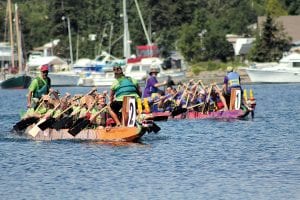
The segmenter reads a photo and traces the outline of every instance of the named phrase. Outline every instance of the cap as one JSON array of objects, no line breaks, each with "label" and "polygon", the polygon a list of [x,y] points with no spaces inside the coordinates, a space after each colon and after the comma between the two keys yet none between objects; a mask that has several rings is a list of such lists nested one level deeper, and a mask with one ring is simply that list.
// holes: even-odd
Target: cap
[{"label": "cap", "polygon": [[232,72],[233,71],[233,67],[232,66],[228,66],[227,68],[227,72]]},{"label": "cap", "polygon": [[48,71],[49,70],[48,65],[42,65],[40,69],[41,72]]},{"label": "cap", "polygon": [[152,73],[159,73],[160,70],[156,67],[151,67],[149,73],[150,76],[151,74]]}]

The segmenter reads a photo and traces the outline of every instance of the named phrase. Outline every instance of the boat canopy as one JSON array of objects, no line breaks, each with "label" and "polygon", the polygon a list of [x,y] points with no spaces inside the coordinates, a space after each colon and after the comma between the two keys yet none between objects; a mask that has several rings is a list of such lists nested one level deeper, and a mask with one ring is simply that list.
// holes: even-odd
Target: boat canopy
[{"label": "boat canopy", "polygon": [[52,65],[67,65],[67,62],[60,58],[56,56],[46,56],[44,57],[39,57],[29,61],[27,64],[28,67],[31,68],[35,68],[45,64]]}]

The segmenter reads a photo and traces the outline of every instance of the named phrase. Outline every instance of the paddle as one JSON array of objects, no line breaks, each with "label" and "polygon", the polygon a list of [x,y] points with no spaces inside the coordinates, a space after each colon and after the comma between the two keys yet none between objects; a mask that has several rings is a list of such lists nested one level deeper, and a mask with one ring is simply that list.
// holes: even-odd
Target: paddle
[{"label": "paddle", "polygon": [[[172,109],[171,115],[174,117],[180,114],[187,112],[187,108],[185,107],[184,109],[182,106],[178,105],[176,105],[173,110]],[[181,101],[182,100],[185,93],[187,92],[188,88],[187,86],[186,88],[183,92],[181,97],[179,101],[179,105]],[[188,103],[189,95],[188,97],[187,101]]]},{"label": "paddle", "polygon": [[161,129],[157,124],[153,122],[153,125],[151,129],[154,133],[158,133]]},{"label": "paddle", "polygon": [[106,106],[104,107],[98,112],[93,115],[90,119],[86,119],[86,118],[81,121],[81,122],[74,126],[70,129],[69,128],[68,132],[75,137],[76,135],[86,127],[100,114],[108,107]]},{"label": "paddle", "polygon": [[[52,117],[49,118],[44,122],[38,125],[41,130],[44,130],[48,128],[52,128],[51,126],[54,124],[59,117],[73,107],[71,106],[68,107],[68,108],[64,110],[64,111],[54,118]],[[62,98],[60,102],[61,102],[70,96],[69,92],[68,94],[67,92],[66,95]],[[78,98],[80,98],[79,96]]]},{"label": "paddle", "polygon": [[[41,130],[39,127],[39,125],[46,121],[48,116],[47,117],[47,112],[44,117],[41,119],[40,120],[34,127],[30,129],[28,133],[33,137],[35,137]],[[60,102],[51,112],[50,115],[60,106]]]},{"label": "paddle", "polygon": [[[83,105],[79,107],[81,108],[79,109],[74,113],[71,114],[74,115],[70,117],[72,118],[69,118],[70,122],[67,122],[71,125],[70,126],[66,127],[71,129],[73,128],[79,124],[86,120],[86,116],[81,117],[80,115],[79,117],[73,124],[74,119],[73,121],[73,116],[75,116],[77,113],[82,112],[80,110]],[[86,113],[90,112],[90,111],[93,107],[96,102],[96,100],[94,100],[91,105],[90,107],[86,112]],[[72,120],[72,125],[71,123]]]},{"label": "paddle", "polygon": [[223,96],[222,91],[216,83],[214,85],[217,92],[222,103],[223,103],[224,109],[226,112],[228,109],[228,108],[225,97]]},{"label": "paddle", "polygon": [[72,105],[67,108],[57,116],[55,118],[51,117],[49,118],[44,122],[38,125],[38,127],[42,130],[44,130],[48,128],[52,128],[51,127],[56,121],[60,116],[72,108]]},{"label": "paddle", "polygon": [[196,107],[201,106],[205,103],[203,102],[196,104],[187,108],[189,110]]},{"label": "paddle", "polygon": [[203,107],[202,112],[203,113],[207,111],[208,109],[209,102],[212,89],[212,83],[211,86],[210,85],[208,96],[207,95],[206,100]]},{"label": "paddle", "polygon": [[[40,120],[38,119],[40,118],[33,116],[25,118],[22,119],[13,126],[13,129],[17,131],[20,131],[25,129],[30,125],[34,123],[36,123]],[[41,98],[38,103],[39,103],[39,104],[35,110],[33,111],[37,111],[40,107],[42,104],[43,98]],[[48,95],[51,93],[49,92],[47,95]]]},{"label": "paddle", "polygon": [[37,117],[29,117],[24,119],[23,119],[15,124],[13,127],[14,130],[19,131],[26,129],[28,126],[39,121],[39,118]]},{"label": "paddle", "polygon": [[[70,116],[67,116],[62,118],[58,121],[54,122],[55,123],[51,126],[57,130],[64,128],[69,128],[74,125],[82,121],[84,119],[76,119],[78,120],[74,123],[73,124],[74,120],[73,118],[79,111],[80,113],[80,109],[79,109],[73,113],[72,112]],[[98,90],[96,88],[95,89],[94,87],[93,89],[83,96],[81,96],[77,98],[74,99],[74,101],[82,98],[88,95],[91,95]]]}]

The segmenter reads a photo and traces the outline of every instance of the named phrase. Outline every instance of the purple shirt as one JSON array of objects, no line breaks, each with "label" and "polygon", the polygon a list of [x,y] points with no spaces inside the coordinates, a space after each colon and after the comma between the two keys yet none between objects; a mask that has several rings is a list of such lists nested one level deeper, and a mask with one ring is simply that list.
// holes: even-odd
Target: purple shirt
[{"label": "purple shirt", "polygon": [[158,82],[155,76],[152,76],[147,79],[145,88],[143,94],[143,98],[150,97],[151,97],[152,92],[153,93],[156,93],[158,90],[158,88],[154,86],[157,82],[158,84]]}]

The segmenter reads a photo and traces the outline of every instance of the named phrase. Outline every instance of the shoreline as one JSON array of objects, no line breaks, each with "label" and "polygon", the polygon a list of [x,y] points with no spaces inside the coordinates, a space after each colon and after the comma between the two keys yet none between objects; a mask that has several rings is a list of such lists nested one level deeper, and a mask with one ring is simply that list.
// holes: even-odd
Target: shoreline
[{"label": "shoreline", "polygon": [[[191,79],[197,80],[201,80],[206,84],[212,83],[223,84],[224,76],[226,75],[226,71],[224,70],[217,70],[213,71],[203,71],[198,74],[200,75],[194,75],[190,72],[187,72],[186,78],[185,81],[189,81]],[[245,69],[237,69],[236,72],[239,73],[239,74],[241,78],[241,84],[252,84],[252,83]]]}]

